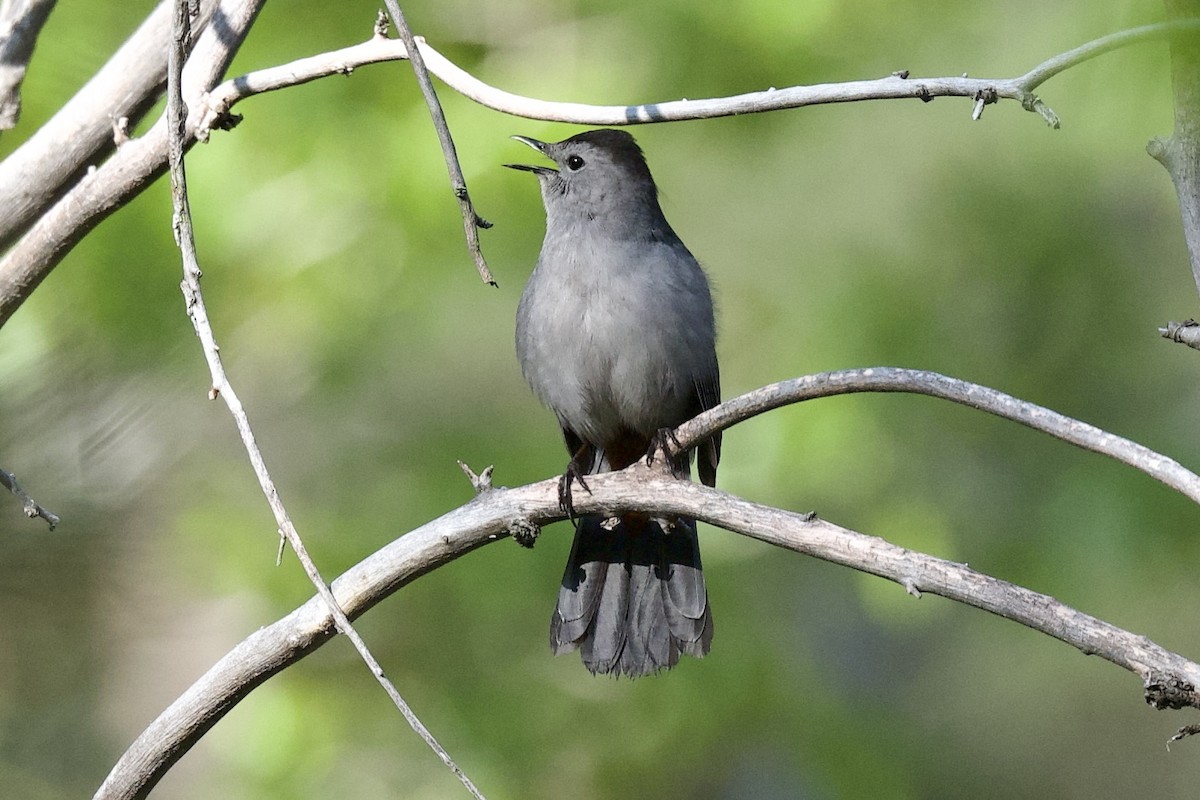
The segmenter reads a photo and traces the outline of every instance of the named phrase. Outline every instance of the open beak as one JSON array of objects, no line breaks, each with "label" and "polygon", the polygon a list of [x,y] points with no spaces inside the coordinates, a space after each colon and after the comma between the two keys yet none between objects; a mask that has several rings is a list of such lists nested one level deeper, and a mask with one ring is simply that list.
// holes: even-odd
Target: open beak
[{"label": "open beak", "polygon": [[[514,169],[524,171],[528,171],[537,174],[545,174],[556,173],[557,171],[549,167],[518,164],[504,164],[503,166]],[[512,138],[536,150],[544,155],[547,147],[547,143],[525,136],[513,135]]]}]

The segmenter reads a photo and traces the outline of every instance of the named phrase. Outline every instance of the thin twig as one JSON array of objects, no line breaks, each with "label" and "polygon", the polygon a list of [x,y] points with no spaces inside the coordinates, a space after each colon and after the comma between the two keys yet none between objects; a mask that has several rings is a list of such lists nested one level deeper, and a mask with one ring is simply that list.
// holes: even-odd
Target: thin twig
[{"label": "thin twig", "polygon": [[1145,473],[1200,504],[1200,477],[1174,460],[1141,445],[1083,422],[987,387],[928,371],[887,367],[875,367],[815,374],[773,384],[725,402],[699,415],[676,430],[679,447],[671,446],[675,452],[693,448],[700,441],[743,420],[772,409],[809,399],[859,392],[902,392],[929,395],[978,409],[1022,424],[1084,449],[1105,455]]},{"label": "thin twig", "polygon": [[428,108],[441,145],[455,196],[459,202],[469,251],[474,259],[481,279],[489,285],[498,286],[490,271],[482,253],[479,238],[479,228],[489,229],[492,224],[477,214],[470,197],[447,122],[416,40],[396,0],[386,0],[386,4],[398,34],[402,40]]},{"label": "thin twig", "polygon": [[376,679],[411,726],[476,798],[483,797],[419,719],[399,693],[355,629],[310,557],[281,500],[255,439],[246,413],[224,371],[219,349],[208,318],[200,284],[201,272],[198,265],[188,202],[183,154],[187,133],[187,116],[182,97],[181,74],[189,36],[189,0],[176,0],[171,49],[168,60],[168,149],[174,213],[172,222],[176,240],[182,252],[184,278],[181,286],[189,315],[206,356],[212,379],[210,398],[222,397],[231,412],[254,470],[275,517],[281,535],[286,539],[332,616],[338,631],[349,639]]},{"label": "thin twig", "polygon": [[1072,67],[1103,54],[1135,44],[1168,38],[1184,33],[1200,31],[1200,19],[1186,19],[1148,25],[1113,33],[1089,42],[1064,53],[1049,58],[1016,80],[1028,91],[1032,91],[1051,78]]},{"label": "thin twig", "polygon": [[0,468],[0,485],[8,489],[21,502],[25,516],[32,518],[42,517],[48,524],[49,528],[52,532],[60,522],[60,518],[40,505],[28,494],[21,488],[15,474]]}]

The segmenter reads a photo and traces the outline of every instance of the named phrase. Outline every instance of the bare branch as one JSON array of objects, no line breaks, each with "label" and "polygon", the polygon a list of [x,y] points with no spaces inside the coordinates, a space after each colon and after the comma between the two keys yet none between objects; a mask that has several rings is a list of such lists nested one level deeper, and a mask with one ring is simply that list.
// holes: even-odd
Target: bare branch
[{"label": "bare branch", "polygon": [[[10,246],[73,185],[78,182],[90,165],[96,165],[114,149],[113,122],[125,116],[134,124],[151,108],[164,86],[166,55],[163,45],[170,32],[170,1],[163,0],[113,56],[43,127],[0,163],[0,251]],[[207,25],[218,0],[202,0],[202,15],[195,30]]]},{"label": "bare branch", "polygon": [[[162,117],[144,136],[130,140],[99,167],[89,170],[46,211],[0,261],[0,328],[73,246],[103,220],[165,172],[167,160],[166,118]],[[215,14],[221,19],[221,26],[207,26],[199,36],[183,73],[184,98],[193,110],[200,105],[199,98],[214,85],[227,68],[265,0],[219,0]],[[0,173],[0,209],[5,208],[2,192],[16,179]],[[170,27],[164,27],[154,47],[161,51]],[[194,144],[194,111],[185,148]],[[111,122],[104,116],[104,137],[112,138]],[[158,81],[165,74],[165,53]],[[134,37],[141,43],[142,30]],[[6,168],[11,158],[0,166]]]},{"label": "bare branch", "polygon": [[[418,82],[430,112],[434,127],[440,141],[450,177],[453,191],[460,205],[468,247],[482,280],[489,285],[498,286],[490,271],[482,253],[479,240],[479,228],[490,229],[491,223],[479,216],[475,210],[469,194],[445,116],[416,41],[396,0],[386,0],[387,7],[407,52]],[[376,30],[381,29],[377,22]]]},{"label": "bare branch", "polygon": [[14,474],[0,468],[0,485],[12,492],[22,504],[23,510],[27,517],[31,518],[42,517],[48,524],[49,528],[52,532],[60,522],[60,518],[40,505],[28,494],[21,488]]},{"label": "bare branch", "polygon": [[1172,459],[1143,446],[1080,421],[987,387],[928,371],[886,367],[875,367],[815,374],[769,385],[718,405],[679,427],[676,432],[678,445],[671,448],[674,453],[693,448],[700,441],[745,419],[782,406],[810,399],[859,392],[902,392],[929,395],[981,410],[1022,424],[1084,449],[1105,455],[1145,473],[1200,504],[1200,477]]},{"label": "bare branch", "polygon": [[[639,510],[662,516],[685,515],[776,545],[892,580],[912,594],[932,593],[977,607],[1024,624],[1133,672],[1142,680],[1146,701],[1157,707],[1200,706],[1200,666],[1139,636],[1075,610],[1052,598],[980,573],[964,565],[912,551],[805,514],[798,514],[762,506],[701,485],[669,479],[639,463],[625,471],[588,477],[592,493],[575,498],[578,512],[613,514]],[[148,784],[118,784],[112,775],[96,798],[138,798],[223,715],[260,683],[316,649],[332,636],[333,626],[324,602],[316,597],[277,622],[256,631],[226,655],[154,721],[123,756],[113,775],[143,775]],[[350,569],[332,584],[339,604],[352,619],[413,580],[515,530],[530,530],[563,518],[557,499],[557,478],[514,489],[496,488],[477,495],[472,501],[399,538]]]},{"label": "bare branch", "polygon": [[19,120],[21,99],[20,91],[38,36],[54,5],[56,0],[0,0],[0,131],[13,129]]},{"label": "bare branch", "polygon": [[189,315],[209,365],[211,378],[210,398],[222,397],[233,416],[251,463],[276,520],[280,532],[292,548],[321,599],[326,603],[339,632],[347,636],[373,675],[414,730],[463,783],[473,796],[482,800],[482,795],[420,720],[397,690],[337,602],[304,545],[280,497],[252,431],[247,415],[224,370],[219,348],[208,317],[200,283],[201,272],[197,258],[187,192],[183,142],[187,137],[186,110],[183,103],[181,76],[190,33],[189,0],[175,0],[171,46],[168,55],[168,94],[167,109],[169,166],[174,211],[173,230],[183,258],[183,281],[181,285]]},{"label": "bare branch", "polygon": [[[1012,78],[985,79],[962,77],[913,78],[903,69],[881,79],[782,88],[718,98],[616,106],[606,106],[548,101],[521,96],[492,87],[458,67],[423,40],[416,40],[418,50],[430,72],[463,96],[491,109],[526,118],[589,125],[623,125],[708,118],[803,107],[813,105],[884,99],[919,99],[925,102],[939,96],[967,97],[977,101],[972,114],[980,113],[982,105],[1006,98],[1019,101],[1026,110],[1038,113],[1053,127],[1058,127],[1058,117],[1032,93],[1043,83],[1068,68],[1118,48],[1147,41],[1164,39],[1200,29],[1200,19],[1146,26],[1112,34],[1045,61],[1023,75]],[[263,91],[268,91],[334,74],[346,74],[358,66],[408,57],[404,42],[378,37],[362,44],[245,75],[215,88],[211,101],[214,124],[236,101]]]},{"label": "bare branch", "polygon": [[300,85],[333,75],[351,75],[356,68],[369,64],[405,59],[408,53],[401,41],[387,38],[384,31],[377,27],[372,37],[362,43],[252,72],[225,81],[201,97],[200,112],[196,120],[196,136],[201,141],[207,141],[211,130],[232,128],[239,120],[231,117],[231,108],[239,101],[263,93]]},{"label": "bare branch", "polygon": [[[1017,99],[1025,109],[1040,113],[1048,123],[1057,127],[1057,117],[1031,92],[1034,87],[1063,69],[1118,46],[1177,35],[1199,24],[1188,21],[1146,27],[1114,35],[1045,62],[1024,75],[1009,79],[911,78],[905,70],[877,80],[792,87],[705,100],[683,100],[639,105],[603,106],[537,100],[498,90],[465,72],[421,40],[416,43],[429,71],[466,97],[495,110],[527,118],[595,125],[620,125],[716,117],[825,104],[881,99],[919,99],[926,101],[938,96],[966,96],[984,104],[1001,99]],[[165,132],[157,126],[139,140],[130,141],[102,166],[82,179],[34,225],[0,263],[0,328],[53,267],[100,220],[133,197],[165,170]],[[194,113],[190,123],[202,139],[211,128],[230,125],[229,109],[241,98],[335,74],[345,74],[364,64],[408,57],[404,42],[376,36],[362,44],[243,76],[214,89],[204,101],[184,89]],[[263,0],[222,0],[222,19],[240,20],[249,7],[254,14]],[[246,33],[242,24],[232,24],[227,38],[231,54]],[[21,184],[5,177],[0,163],[0,221],[5,207],[2,187]]]}]

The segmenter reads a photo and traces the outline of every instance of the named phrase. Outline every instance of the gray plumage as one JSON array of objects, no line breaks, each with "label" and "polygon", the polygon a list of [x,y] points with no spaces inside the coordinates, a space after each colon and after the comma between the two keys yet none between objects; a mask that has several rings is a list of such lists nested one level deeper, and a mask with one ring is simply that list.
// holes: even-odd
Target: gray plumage
[{"label": "gray plumage", "polygon": [[[659,430],[676,426],[720,401],[713,307],[708,282],[698,263],[668,224],[659,205],[656,187],[640,149],[628,132],[596,129],[555,144],[514,136],[548,157],[558,168],[508,165],[537,175],[547,215],[546,233],[539,259],[522,296],[517,314],[516,345],[522,372],[539,399],[556,414],[573,460],[564,479],[569,492],[571,476],[624,468],[646,454]],[[693,520],[679,520],[668,530],[647,515],[630,514],[613,525],[594,515],[580,518],[549,633],[554,653],[579,649],[584,663],[593,673],[617,673],[635,677],[676,665],[680,652],[699,657],[708,652],[713,630]],[[719,435],[699,446],[698,467],[702,482],[714,485],[720,446]],[[688,457],[673,465],[679,473],[688,471]]]}]

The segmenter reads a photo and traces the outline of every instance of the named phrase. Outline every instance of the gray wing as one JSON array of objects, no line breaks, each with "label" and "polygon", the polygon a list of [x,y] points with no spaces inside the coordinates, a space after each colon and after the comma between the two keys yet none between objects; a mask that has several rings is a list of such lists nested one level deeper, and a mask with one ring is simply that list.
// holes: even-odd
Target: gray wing
[{"label": "gray wing", "polygon": [[[717,432],[713,437],[700,443],[697,449],[697,464],[699,476],[702,483],[708,486],[715,486],[717,466],[720,458],[721,442],[721,433]],[[711,372],[696,383],[697,397],[697,407],[692,416],[720,404],[720,382],[716,359],[714,353]]]}]

